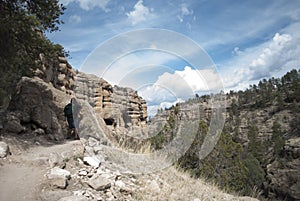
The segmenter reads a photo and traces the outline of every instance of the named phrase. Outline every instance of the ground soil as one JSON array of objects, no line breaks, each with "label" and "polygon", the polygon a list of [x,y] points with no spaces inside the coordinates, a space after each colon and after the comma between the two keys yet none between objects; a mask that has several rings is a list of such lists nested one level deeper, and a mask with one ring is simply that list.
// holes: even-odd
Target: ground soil
[{"label": "ground soil", "polygon": [[49,169],[48,158],[49,154],[54,152],[61,153],[66,150],[72,150],[72,147],[81,145],[80,141],[66,141],[59,143],[50,141],[42,138],[36,139],[31,139],[26,136],[1,135],[0,140],[5,142],[9,145],[11,153],[8,157],[0,160],[0,201],[22,201],[39,200],[39,195],[45,182],[47,172]]}]

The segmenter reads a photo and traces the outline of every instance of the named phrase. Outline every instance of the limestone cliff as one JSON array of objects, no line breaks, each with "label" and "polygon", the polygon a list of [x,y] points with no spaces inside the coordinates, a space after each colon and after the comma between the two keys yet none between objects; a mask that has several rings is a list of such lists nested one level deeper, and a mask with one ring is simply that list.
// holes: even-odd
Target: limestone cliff
[{"label": "limestone cliff", "polygon": [[103,79],[93,75],[88,75],[74,70],[65,57],[59,57],[56,59],[48,60],[44,58],[43,54],[39,54],[42,65],[34,72],[34,78],[23,77],[18,84],[16,95],[13,96],[7,112],[1,119],[5,130],[12,133],[27,133],[33,132],[38,129],[53,139],[60,140],[64,139],[66,131],[66,125],[63,114],[63,107],[69,102],[72,97],[76,97],[80,101],[87,102],[92,108],[102,129],[104,135],[111,136],[111,132],[114,136],[126,133],[129,128],[141,128],[146,125],[147,113],[147,108],[145,100],[138,96],[137,92],[132,89],[113,86]]},{"label": "limestone cliff", "polygon": [[99,117],[103,118],[107,126],[120,127],[120,128],[137,127],[141,127],[146,124],[147,114],[147,110],[146,101],[137,94],[137,92],[130,88],[125,88],[117,86],[113,86],[103,79],[98,77],[94,75],[90,75],[86,74],[80,72],[76,75],[74,89],[74,94],[78,99],[88,101],[90,105],[94,108],[96,113]]},{"label": "limestone cliff", "polygon": [[73,90],[74,84],[74,78],[76,74],[76,70],[74,70],[65,57],[61,57],[49,59],[46,59],[43,54],[38,55],[40,56],[41,65],[34,73],[35,76],[41,78],[43,81],[52,85],[56,88],[70,95],[71,95]]}]

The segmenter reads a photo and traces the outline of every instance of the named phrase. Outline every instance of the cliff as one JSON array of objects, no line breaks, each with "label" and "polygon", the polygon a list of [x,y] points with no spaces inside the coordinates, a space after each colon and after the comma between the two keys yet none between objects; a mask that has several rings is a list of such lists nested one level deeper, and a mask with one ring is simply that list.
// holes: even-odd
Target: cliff
[{"label": "cliff", "polygon": [[117,86],[112,86],[105,80],[94,75],[88,75],[73,69],[64,57],[59,57],[50,61],[45,59],[42,53],[40,59],[42,64],[34,73],[34,78],[23,77],[18,84],[16,92],[12,98],[6,113],[1,119],[5,131],[13,133],[36,133],[38,131],[47,135],[50,139],[61,140],[65,138],[67,124],[64,120],[63,111],[64,106],[69,102],[72,97],[76,97],[79,103],[88,103],[91,107],[104,132],[107,136],[111,136],[110,140],[123,133],[127,133],[128,128],[141,128],[146,125],[147,113],[147,108],[145,100],[138,96],[137,92],[129,88],[124,88]]}]

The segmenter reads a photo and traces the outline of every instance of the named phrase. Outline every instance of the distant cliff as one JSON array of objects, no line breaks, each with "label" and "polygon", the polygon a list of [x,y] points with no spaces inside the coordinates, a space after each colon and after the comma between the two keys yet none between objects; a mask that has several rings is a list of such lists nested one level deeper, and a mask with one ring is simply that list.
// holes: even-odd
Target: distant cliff
[{"label": "distant cliff", "polygon": [[180,104],[161,112],[156,118],[162,118],[167,119],[166,127],[156,136],[152,137],[151,141],[153,149],[160,149],[169,143],[174,138],[172,131],[180,121],[181,116],[188,116],[192,113],[188,110],[181,110],[187,106],[197,105],[200,111],[199,126],[197,134],[191,146],[184,156],[179,160],[178,165],[189,172],[194,176],[199,177],[203,177],[216,183],[225,189],[236,191],[243,194],[252,195],[260,195],[275,200],[300,200],[300,179],[299,175],[300,163],[300,72],[296,70],[292,70],[281,78],[260,81],[258,85],[251,85],[248,90],[224,94],[227,104],[226,113],[222,114],[227,118],[221,135],[217,144],[210,154],[202,160],[199,160],[198,155],[206,135],[210,126],[212,110],[211,105],[212,99],[208,96],[197,97]]}]

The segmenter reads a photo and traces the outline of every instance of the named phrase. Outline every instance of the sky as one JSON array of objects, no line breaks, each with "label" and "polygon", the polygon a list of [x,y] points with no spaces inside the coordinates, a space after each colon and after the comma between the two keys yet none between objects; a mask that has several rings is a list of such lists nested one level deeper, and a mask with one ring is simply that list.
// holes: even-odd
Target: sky
[{"label": "sky", "polygon": [[185,100],[198,94],[204,94],[222,90],[226,92],[230,90],[239,90],[247,88],[251,84],[257,84],[262,78],[280,77],[292,69],[299,69],[300,59],[300,0],[245,0],[241,1],[231,0],[162,0],[59,0],[66,8],[65,13],[61,18],[65,23],[59,27],[61,31],[47,34],[48,38],[53,42],[61,44],[70,54],[69,63],[75,68],[87,73],[92,73],[104,78],[111,84],[133,88],[147,101],[149,114],[154,114],[158,108],[168,107],[177,102]]}]

